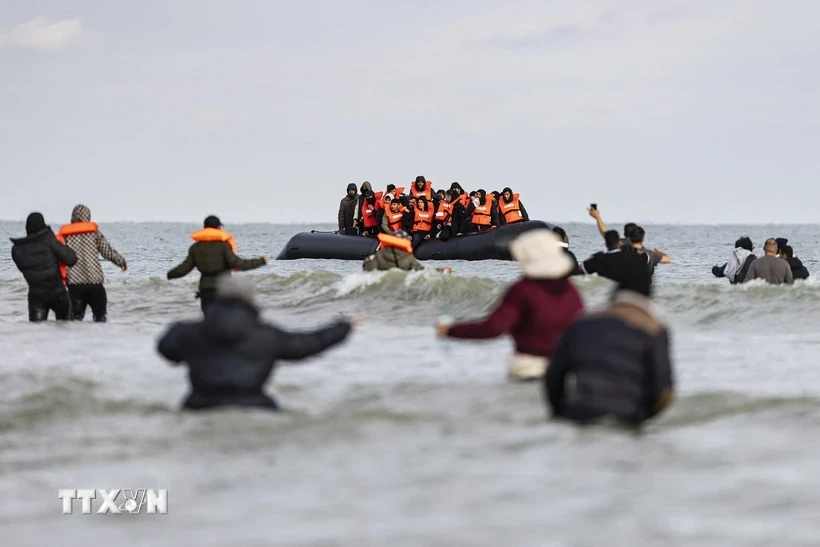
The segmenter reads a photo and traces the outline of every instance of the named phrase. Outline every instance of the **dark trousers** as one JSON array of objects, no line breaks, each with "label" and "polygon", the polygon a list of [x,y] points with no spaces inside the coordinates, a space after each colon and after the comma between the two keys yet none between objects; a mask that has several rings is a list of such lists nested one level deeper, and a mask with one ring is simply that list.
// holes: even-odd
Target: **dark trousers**
[{"label": "dark trousers", "polygon": [[64,287],[46,292],[29,292],[28,299],[29,321],[36,322],[47,321],[49,312],[53,310],[56,320],[71,320],[71,302],[68,293]]},{"label": "dark trousers", "polygon": [[216,289],[200,289],[196,296],[196,297],[200,299],[201,307],[203,314],[205,314],[206,310],[209,306],[214,300],[216,295]]},{"label": "dark trousers", "polygon": [[417,231],[413,233],[412,240],[412,247],[415,249],[430,233],[429,231]]},{"label": "dark trousers", "polygon": [[73,319],[77,321],[82,321],[85,316],[86,308],[90,306],[94,322],[107,322],[107,294],[103,285],[99,284],[85,284],[83,285],[68,285],[68,291],[71,299],[72,313]]}]

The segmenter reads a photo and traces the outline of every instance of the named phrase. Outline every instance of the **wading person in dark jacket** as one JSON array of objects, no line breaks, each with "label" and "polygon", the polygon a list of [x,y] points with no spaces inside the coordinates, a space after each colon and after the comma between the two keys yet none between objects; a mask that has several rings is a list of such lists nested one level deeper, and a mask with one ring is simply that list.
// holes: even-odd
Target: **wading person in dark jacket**
[{"label": "wading person in dark jacket", "polygon": [[72,210],[71,223],[62,226],[58,235],[65,239],[65,244],[76,252],[78,259],[76,264],[68,268],[67,284],[72,306],[72,315],[74,320],[83,321],[87,306],[91,307],[94,322],[105,322],[107,318],[107,295],[104,285],[104,277],[98,256],[100,256],[120,267],[123,272],[127,269],[126,261],[108,242],[104,235],[99,231],[96,223],[92,222],[90,209],[81,203]]},{"label": "wading person in dark jacket", "polygon": [[356,218],[358,201],[357,188],[353,182],[347,185],[347,195],[341,200],[338,215],[338,227],[339,233],[346,235],[358,235],[356,230],[357,224]]},{"label": "wading person in dark jacket", "polygon": [[29,286],[28,300],[29,320],[35,322],[47,320],[49,311],[53,311],[57,320],[71,320],[70,298],[65,286],[64,266],[74,266],[77,262],[77,255],[73,250],[58,241],[51,228],[46,225],[42,214],[35,212],[29,215],[26,222],[26,238],[10,238],[13,245],[11,252],[14,263],[22,273]]},{"label": "wading person in dark jacket", "polygon": [[627,283],[619,285],[608,308],[578,321],[568,329],[558,344],[545,379],[545,393],[553,415],[583,424],[593,423],[607,417],[613,417],[621,423],[636,426],[655,416],[668,406],[673,396],[673,374],[670,355],[668,331],[649,307],[650,284],[648,272],[644,265],[638,264]]},{"label": "wading person in dark jacket", "polygon": [[449,326],[441,323],[437,328],[437,336],[470,339],[485,339],[510,334],[514,339],[516,352],[508,366],[508,377],[513,380],[531,380],[543,377],[550,364],[554,348],[562,333],[583,311],[583,305],[580,295],[568,278],[574,266],[572,261],[561,246],[558,236],[551,231],[542,229],[527,232],[517,237],[509,247],[514,259],[520,263],[523,271],[523,279],[511,286],[496,309],[484,320]]},{"label": "wading person in dark jacket", "polygon": [[233,237],[222,229],[221,221],[215,216],[211,215],[204,220],[204,228],[192,234],[192,238],[195,242],[189,249],[186,259],[179,265],[168,272],[167,276],[168,280],[184,277],[195,268],[199,269],[201,276],[197,296],[201,301],[201,306],[203,313],[214,298],[217,277],[221,274],[235,270],[245,271],[260,267],[268,263],[268,256],[251,259],[245,259],[238,257],[235,253],[235,245]]},{"label": "wading person in dark jacket", "polygon": [[793,279],[796,280],[807,279],[809,276],[809,271],[799,258],[795,257],[791,246],[786,245],[780,248],[780,258],[787,261],[791,269]]},{"label": "wading person in dark jacket", "polygon": [[300,333],[288,332],[261,321],[259,310],[253,300],[253,289],[249,279],[239,276],[222,275],[218,280],[216,297],[211,305],[213,313],[209,312],[202,321],[175,323],[158,342],[158,352],[172,363],[184,363],[188,365],[191,390],[182,408],[195,410],[225,406],[257,407],[278,410],[275,400],[264,392],[264,386],[271,375],[278,360],[296,361],[315,355],[341,342],[349,335],[351,328],[359,320],[347,319],[314,331]]}]

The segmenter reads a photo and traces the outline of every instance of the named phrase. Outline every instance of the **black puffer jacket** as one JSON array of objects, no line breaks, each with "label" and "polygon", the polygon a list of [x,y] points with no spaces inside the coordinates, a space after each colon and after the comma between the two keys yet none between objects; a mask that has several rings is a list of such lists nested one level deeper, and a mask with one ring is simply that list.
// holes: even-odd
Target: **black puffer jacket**
[{"label": "black puffer jacket", "polygon": [[62,289],[64,285],[60,270],[61,263],[71,267],[76,264],[78,257],[74,251],[57,240],[51,228],[46,227],[22,238],[10,238],[13,245],[11,252],[14,263],[24,276],[32,293],[51,293]]},{"label": "black puffer jacket", "polygon": [[786,259],[792,271],[794,281],[795,280],[802,279],[806,279],[809,277],[809,273],[808,269],[804,266],[801,260],[795,257]]},{"label": "black puffer jacket", "polygon": [[338,322],[313,332],[290,333],[262,322],[256,309],[244,301],[231,299],[218,299],[212,303],[204,320],[195,322],[181,322],[174,324],[158,343],[158,352],[172,362],[188,364],[191,392],[184,403],[184,408],[197,409],[228,405],[237,406],[256,406],[277,409],[276,402],[262,390],[271,373],[277,360],[301,360],[316,354],[344,340],[352,329],[348,322]]}]

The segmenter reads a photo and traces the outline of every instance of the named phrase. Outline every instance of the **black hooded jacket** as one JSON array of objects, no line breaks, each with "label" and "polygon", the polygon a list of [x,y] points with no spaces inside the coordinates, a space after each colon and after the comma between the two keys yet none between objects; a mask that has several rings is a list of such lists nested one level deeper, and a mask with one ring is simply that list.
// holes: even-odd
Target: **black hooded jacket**
[{"label": "black hooded jacket", "polygon": [[193,322],[180,322],[173,325],[158,342],[158,352],[173,363],[184,363],[188,365],[191,390],[182,407],[189,409],[200,409],[227,405],[265,407],[274,410],[278,408],[275,400],[263,392],[263,387],[272,373],[277,360],[301,360],[319,353],[345,339],[352,328],[347,322],[338,322],[312,332],[296,333],[287,332],[261,321],[258,310],[244,301],[232,299],[218,299],[212,303],[204,320]]},{"label": "black hooded jacket", "polygon": [[[503,213],[502,204],[503,196],[507,191],[512,195],[514,193],[510,187],[505,187],[500,194],[499,199],[497,204],[499,209],[499,219],[502,224],[507,224]],[[530,219],[528,213],[525,208],[523,202],[519,197],[519,202],[518,202],[520,213],[524,221],[529,221]]]},{"label": "black hooded jacket", "polygon": [[809,277],[809,273],[808,269],[804,266],[801,260],[795,257],[786,259],[790,266],[792,271],[793,277],[795,280],[802,279],[806,279]]},{"label": "black hooded jacket", "polygon": [[50,227],[45,225],[23,238],[10,238],[13,245],[11,252],[14,263],[22,273],[28,284],[31,293],[46,294],[65,289],[59,265],[74,266],[78,259],[75,251],[58,241]]}]

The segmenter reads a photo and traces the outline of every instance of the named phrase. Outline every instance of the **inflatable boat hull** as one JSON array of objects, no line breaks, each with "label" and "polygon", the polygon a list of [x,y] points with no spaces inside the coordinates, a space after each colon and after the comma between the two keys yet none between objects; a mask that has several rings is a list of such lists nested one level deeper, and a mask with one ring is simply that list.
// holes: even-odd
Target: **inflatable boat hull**
[{"label": "inflatable boat hull", "polygon": [[[420,260],[511,260],[508,244],[520,234],[530,230],[542,228],[552,229],[555,225],[540,221],[534,220],[518,224],[499,227],[486,232],[470,234],[442,241],[435,239],[426,240],[416,247],[413,254]],[[374,238],[355,236],[349,236],[328,232],[303,232],[294,235],[277,256],[277,260],[316,259],[361,260],[375,252],[379,242]]]}]

